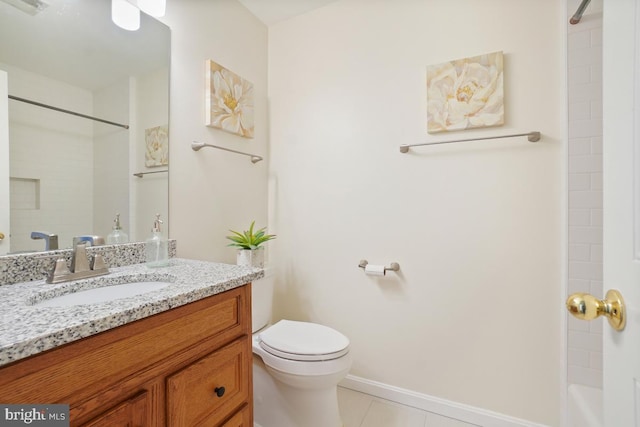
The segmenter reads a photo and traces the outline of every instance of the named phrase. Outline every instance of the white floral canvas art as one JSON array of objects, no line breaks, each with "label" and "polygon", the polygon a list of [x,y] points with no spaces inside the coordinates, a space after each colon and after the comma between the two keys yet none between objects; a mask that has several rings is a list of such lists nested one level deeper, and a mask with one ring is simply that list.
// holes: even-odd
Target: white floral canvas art
[{"label": "white floral canvas art", "polygon": [[154,167],[168,165],[168,126],[164,125],[151,128],[145,129],[145,141],[146,145],[145,158],[145,167]]},{"label": "white floral canvas art", "polygon": [[503,58],[502,51],[461,59],[427,67],[427,129],[429,133],[433,133],[503,125],[504,121]]},{"label": "white floral canvas art", "polygon": [[208,59],[207,63],[206,108],[207,126],[215,127],[245,137],[254,138],[254,103],[253,84],[213,61]]}]

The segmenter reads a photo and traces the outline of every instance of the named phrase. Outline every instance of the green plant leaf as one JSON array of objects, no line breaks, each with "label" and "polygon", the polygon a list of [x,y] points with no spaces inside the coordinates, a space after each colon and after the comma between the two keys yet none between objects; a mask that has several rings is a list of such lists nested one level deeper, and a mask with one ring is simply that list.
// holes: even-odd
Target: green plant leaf
[{"label": "green plant leaf", "polygon": [[255,219],[250,225],[249,229],[242,232],[240,232],[233,230],[229,230],[232,234],[225,237],[233,243],[227,245],[244,249],[257,249],[262,244],[277,237],[272,234],[266,234],[266,226],[254,231],[255,225]]}]

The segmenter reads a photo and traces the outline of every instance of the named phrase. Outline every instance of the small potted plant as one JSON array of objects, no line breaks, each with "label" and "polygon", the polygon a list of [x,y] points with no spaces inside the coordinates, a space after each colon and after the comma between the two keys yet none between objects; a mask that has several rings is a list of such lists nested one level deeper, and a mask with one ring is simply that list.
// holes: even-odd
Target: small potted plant
[{"label": "small potted plant", "polygon": [[253,221],[248,230],[241,232],[229,230],[233,234],[225,237],[232,242],[227,246],[238,247],[237,260],[236,264],[262,268],[264,267],[264,249],[261,245],[266,242],[275,238],[277,235],[270,234],[266,234],[266,227],[254,231],[255,221]]}]

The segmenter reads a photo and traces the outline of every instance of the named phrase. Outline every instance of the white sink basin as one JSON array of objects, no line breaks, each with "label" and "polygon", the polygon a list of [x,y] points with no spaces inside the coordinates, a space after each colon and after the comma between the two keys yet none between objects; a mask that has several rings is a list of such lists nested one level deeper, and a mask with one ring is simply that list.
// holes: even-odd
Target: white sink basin
[{"label": "white sink basin", "polygon": [[71,306],[85,304],[92,304],[106,302],[139,295],[161,289],[170,285],[172,282],[164,281],[141,281],[139,282],[130,282],[123,284],[105,286],[88,289],[70,293],[41,301],[33,305],[40,307],[58,307]]}]

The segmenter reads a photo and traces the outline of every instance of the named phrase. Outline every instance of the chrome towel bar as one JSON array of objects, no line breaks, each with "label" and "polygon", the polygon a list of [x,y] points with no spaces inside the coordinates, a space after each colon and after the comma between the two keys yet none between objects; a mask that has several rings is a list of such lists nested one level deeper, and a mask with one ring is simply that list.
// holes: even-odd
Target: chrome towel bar
[{"label": "chrome towel bar", "polygon": [[132,175],[140,178],[143,178],[143,176],[148,174],[163,173],[168,172],[168,170],[160,170],[158,171],[142,172],[135,173]]},{"label": "chrome towel bar", "polygon": [[532,131],[532,132],[516,134],[494,136],[490,137],[484,137],[474,138],[455,140],[435,142],[431,142],[415,144],[407,145],[402,145],[399,147],[401,153],[407,153],[411,147],[423,146],[432,145],[436,145],[461,142],[495,139],[515,137],[523,136],[527,136],[529,142],[537,142],[540,140],[541,136],[540,132],[536,131]]},{"label": "chrome towel bar", "polygon": [[198,142],[199,141],[193,141],[191,144],[191,148],[195,151],[197,151],[204,147],[208,147],[215,148],[226,151],[242,155],[249,156],[252,163],[256,163],[263,160],[263,157],[257,155],[249,154],[251,153],[246,153],[231,149],[210,144]]},{"label": "chrome towel bar", "polygon": [[591,0],[582,0],[582,1],[575,13],[570,19],[570,24],[574,25],[579,23],[582,18],[584,12],[589,4]]}]

